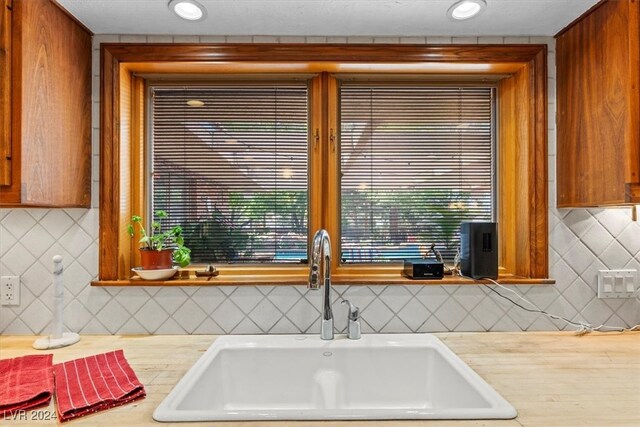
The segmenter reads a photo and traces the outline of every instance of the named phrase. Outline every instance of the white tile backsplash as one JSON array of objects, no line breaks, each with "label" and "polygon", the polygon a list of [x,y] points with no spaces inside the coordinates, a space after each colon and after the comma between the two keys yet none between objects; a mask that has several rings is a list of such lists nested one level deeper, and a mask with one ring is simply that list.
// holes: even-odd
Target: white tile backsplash
[{"label": "white tile backsplash", "polygon": [[[22,279],[21,306],[0,308],[0,334],[33,334],[48,333],[51,311],[52,255],[60,254],[64,256],[66,293],[65,324],[71,330],[86,334],[140,333],[173,334],[278,333],[319,333],[321,292],[310,291],[302,286],[204,287],[167,288],[149,287],[89,287],[89,281],[97,276],[98,246],[98,173],[94,171],[92,209],[0,209],[0,274],[20,275]],[[640,303],[639,299],[619,300],[600,300],[596,298],[597,270],[605,268],[640,268],[640,224],[631,221],[629,209],[555,209],[555,59],[552,53],[549,57],[549,178],[550,182],[549,235],[549,275],[557,281],[553,286],[509,286],[517,295],[506,292],[512,299],[523,295],[540,308],[575,321],[630,326],[640,323]],[[565,323],[522,310],[483,287],[457,286],[336,286],[334,298],[335,325],[338,331],[345,331],[347,309],[337,303],[342,298],[348,298],[361,309],[363,332],[511,331],[530,330],[572,330]],[[393,38],[365,37],[312,37],[300,38],[249,36],[190,36],[186,38],[161,35],[100,35],[93,38],[93,82],[99,82],[99,43],[104,42],[139,42],[162,43],[199,41],[203,43],[247,42],[262,43],[388,43],[439,44],[462,43],[476,44],[525,43],[547,44],[550,52],[555,52],[555,39],[548,37],[411,37]],[[99,160],[99,89],[93,91],[93,169]]]}]

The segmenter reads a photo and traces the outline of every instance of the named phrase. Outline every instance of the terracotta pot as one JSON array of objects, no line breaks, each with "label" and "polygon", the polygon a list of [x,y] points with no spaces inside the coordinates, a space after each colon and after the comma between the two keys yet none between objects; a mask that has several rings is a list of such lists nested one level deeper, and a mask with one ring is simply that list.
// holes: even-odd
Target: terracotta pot
[{"label": "terracotta pot", "polygon": [[173,265],[173,261],[172,257],[173,249],[165,249],[160,251],[143,248],[140,249],[141,259],[141,267],[146,270],[157,269],[170,269]]}]

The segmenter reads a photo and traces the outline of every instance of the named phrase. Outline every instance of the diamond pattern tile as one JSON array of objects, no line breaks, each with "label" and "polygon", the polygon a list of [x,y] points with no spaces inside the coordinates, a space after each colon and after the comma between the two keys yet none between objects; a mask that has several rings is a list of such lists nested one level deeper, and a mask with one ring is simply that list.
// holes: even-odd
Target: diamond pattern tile
[{"label": "diamond pattern tile", "polygon": [[[22,284],[37,296],[40,296],[48,287],[52,285],[53,279],[52,272],[48,271],[39,261],[35,261],[31,266],[21,277]],[[69,291],[69,281],[66,281],[66,290]],[[65,271],[65,277],[69,274]],[[86,281],[82,285],[86,287]]]},{"label": "diamond pattern tile", "polygon": [[39,334],[43,332],[45,327],[49,325],[52,315],[51,311],[43,303],[38,300],[34,300],[20,315],[20,319],[25,323],[34,334]]},{"label": "diamond pattern tile", "polygon": [[380,300],[394,312],[398,312],[412,297],[412,295],[405,286],[387,286],[379,295]]},{"label": "diamond pattern tile", "polygon": [[59,240],[60,244],[75,258],[76,258],[93,242],[93,238],[90,236],[83,230],[79,227],[71,227]]},{"label": "diamond pattern tile", "polygon": [[405,324],[402,320],[397,317],[393,317],[388,323],[383,326],[380,330],[381,333],[408,333],[412,332],[411,328]]},{"label": "diamond pattern tile", "polygon": [[564,217],[564,222],[574,234],[580,238],[584,235],[584,233],[597,221],[590,212],[584,209],[573,209]]},{"label": "diamond pattern tile", "polygon": [[446,301],[434,314],[443,324],[448,330],[453,331],[458,324],[467,316],[467,311],[457,302],[452,298]]},{"label": "diamond pattern tile", "polygon": [[27,271],[36,260],[36,259],[19,241],[2,257],[2,261],[14,275],[22,275]]},{"label": "diamond pattern tile", "polygon": [[234,302],[245,314],[250,312],[264,297],[264,296],[256,287],[252,286],[244,286],[242,287],[237,287],[235,292],[231,295]]},{"label": "diamond pattern tile", "polygon": [[40,221],[41,226],[56,239],[58,239],[64,235],[74,224],[74,220],[61,209],[50,209]]},{"label": "diamond pattern tile", "polygon": [[361,313],[363,319],[365,319],[370,326],[378,333],[394,316],[393,311],[388,308],[380,299],[375,299],[372,303],[367,306]]},{"label": "diamond pattern tile", "polygon": [[185,332],[175,320],[171,318],[169,318],[159,327],[155,333],[158,334],[175,335],[184,334]]},{"label": "diamond pattern tile", "polygon": [[64,324],[67,329],[72,332],[78,332],[83,329],[86,324],[91,320],[93,316],[78,300],[73,300],[65,306],[64,313]]},{"label": "diamond pattern tile", "polygon": [[188,300],[172,315],[173,319],[188,333],[192,333],[207,317],[206,313],[192,300]]},{"label": "diamond pattern tile", "polygon": [[242,320],[245,316],[238,306],[234,304],[231,300],[227,299],[215,309],[211,315],[212,320],[216,322],[226,333],[230,333]]},{"label": "diamond pattern tile", "polygon": [[578,241],[564,256],[564,259],[567,263],[576,273],[580,274],[590,266],[596,259],[596,257],[582,242]]},{"label": "diamond pattern tile", "polygon": [[13,209],[2,220],[2,224],[16,239],[20,239],[24,235],[36,224],[36,220],[23,209]]},{"label": "diamond pattern tile", "polygon": [[636,254],[640,253],[640,226],[636,223],[630,223],[618,236],[618,241],[628,252],[632,254]]},{"label": "diamond pattern tile", "polygon": [[264,332],[251,320],[247,316],[230,332],[233,334],[260,334]]},{"label": "diamond pattern tile", "polygon": [[483,288],[479,286],[459,286],[454,295],[454,297],[458,303],[460,303],[466,310],[471,311],[486,295]]},{"label": "diamond pattern tile", "polygon": [[578,278],[563,292],[563,296],[569,301],[577,311],[581,311],[592,299],[596,297],[596,292],[580,278]]},{"label": "diamond pattern tile", "polygon": [[205,312],[210,313],[218,307],[227,297],[219,288],[215,287],[199,287],[196,291],[191,297],[194,302],[200,306]]},{"label": "diamond pattern tile", "polygon": [[180,288],[174,287],[164,287],[155,295],[154,299],[167,313],[172,314],[183,304],[187,301],[188,297]]},{"label": "diamond pattern tile", "polygon": [[121,304],[114,300],[111,300],[96,316],[99,321],[108,329],[110,333],[115,334],[123,324],[127,321],[130,316]]},{"label": "diamond pattern tile", "polygon": [[627,214],[628,209],[602,209],[601,211],[595,214],[595,215],[598,220],[607,230],[612,236],[617,237],[621,232],[625,228],[629,222],[629,218]]},{"label": "diamond pattern tile", "polygon": [[170,317],[154,299],[149,299],[140,309],[136,314],[136,318],[138,321],[145,329],[149,333],[155,333],[158,328]]},{"label": "diamond pattern tile", "polygon": [[320,313],[309,301],[304,298],[302,298],[285,314],[288,320],[290,320],[300,331],[304,332],[320,318]]},{"label": "diamond pattern tile", "polygon": [[417,331],[420,326],[424,323],[431,314],[423,304],[414,298],[402,307],[402,309],[397,313],[397,317],[401,320],[413,331]]},{"label": "diamond pattern tile", "polygon": [[267,299],[262,299],[249,314],[249,318],[259,327],[262,332],[265,332],[271,329],[283,316],[279,309],[271,302]]},{"label": "diamond pattern tile", "polygon": [[470,313],[478,322],[484,330],[489,330],[504,314],[504,312],[500,306],[492,300],[492,296],[487,295],[476,305]]},{"label": "diamond pattern tile", "polygon": [[0,257],[4,256],[7,252],[17,241],[14,237],[4,226],[0,226]]},{"label": "diamond pattern tile", "polygon": [[210,318],[206,318],[193,332],[193,334],[204,334],[208,335],[213,334],[218,335],[225,334],[225,331]]},{"label": "diamond pattern tile", "polygon": [[440,332],[445,332],[449,330],[443,323],[439,321],[437,317],[432,316],[427,319],[427,321],[421,325],[417,332],[425,333]]},{"label": "diamond pattern tile", "polygon": [[416,298],[432,313],[436,311],[449,297],[449,294],[445,291],[443,286],[423,286],[421,290],[416,294]]},{"label": "diamond pattern tile", "polygon": [[614,311],[601,299],[593,298],[580,312],[584,319],[588,319],[587,321],[595,325],[605,324],[612,315]]},{"label": "diamond pattern tile", "polygon": [[623,268],[629,258],[630,254],[624,248],[621,244],[614,240],[611,244],[604,249],[600,256],[600,260],[610,269],[619,269]]},{"label": "diamond pattern tile", "polygon": [[[19,274],[22,281],[21,307],[0,308],[0,333],[34,334],[43,330],[50,318],[52,256],[58,254],[63,256],[65,268],[65,320],[68,327],[87,334],[124,333],[212,334],[231,333],[318,333],[322,292],[310,292],[303,286],[273,286],[166,288],[100,288],[88,286],[98,271],[98,209],[74,209],[0,209],[0,269],[3,274]],[[631,222],[629,209],[555,209],[554,167],[550,164],[549,177],[549,259],[550,275],[557,281],[554,286],[510,287],[550,312],[573,319],[579,318],[592,323],[604,321],[632,326],[640,322],[640,298],[628,300],[598,300],[595,296],[597,270],[608,268],[640,268],[640,223]],[[478,286],[388,286],[381,283],[375,286],[335,286],[333,299],[337,330],[342,330],[346,324],[345,311],[339,303],[342,298],[347,298],[362,309],[362,332],[399,331],[495,330],[570,329],[562,322],[524,311]],[[552,163],[556,152],[555,122],[549,120],[549,155]],[[97,145],[100,136],[97,122],[93,128],[94,166],[99,159]],[[531,42],[548,42],[553,53],[553,38],[530,38]],[[555,116],[555,101],[550,97],[549,118]],[[501,43],[512,38],[487,38],[484,42]],[[98,37],[106,41],[119,41],[118,34]],[[555,79],[549,80],[549,94],[555,94]],[[94,191],[91,203],[97,206],[98,191]],[[94,90],[93,107],[98,106],[98,93]],[[97,67],[94,71],[94,82],[100,79]],[[451,43],[451,37],[436,39]],[[555,72],[551,60],[549,76]],[[356,40],[373,42],[374,37]]]},{"label": "diamond pattern tile", "polygon": [[[92,280],[92,275],[78,263],[73,261],[68,267],[64,267],[63,274],[63,278],[66,290],[73,296],[78,295],[87,285]],[[52,281],[52,273],[48,273],[48,278],[51,283]],[[39,262],[35,265],[41,265]]]},{"label": "diamond pattern tile", "polygon": [[[604,250],[613,240],[613,236],[597,221],[593,226],[589,228],[587,233],[583,236],[582,241],[587,247],[589,247],[596,256],[600,256],[600,255]],[[564,251],[559,251],[560,254],[564,254]]]},{"label": "diamond pattern tile", "polygon": [[277,307],[283,312],[287,312],[302,296],[296,289],[295,287],[285,286],[277,286],[272,289],[267,295],[267,299],[273,304]]}]

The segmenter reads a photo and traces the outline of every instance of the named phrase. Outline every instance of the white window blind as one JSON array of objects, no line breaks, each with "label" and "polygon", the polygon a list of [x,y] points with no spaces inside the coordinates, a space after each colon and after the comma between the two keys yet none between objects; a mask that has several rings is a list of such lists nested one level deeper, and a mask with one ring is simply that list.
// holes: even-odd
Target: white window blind
[{"label": "white window blind", "polygon": [[308,97],[307,82],[251,85],[238,84],[184,87],[155,86],[151,88],[152,98],[152,210],[167,210],[169,217],[166,226],[182,225],[186,244],[192,251],[192,263],[221,262],[298,262],[307,258],[308,193],[307,189]]},{"label": "white window blind", "polygon": [[342,82],[340,90],[341,224],[342,261],[348,263],[398,261],[402,259],[421,257],[433,243],[448,261],[454,258],[459,242],[459,225],[461,221],[491,221],[493,206],[493,175],[494,104],[493,89],[489,87],[463,87],[380,84],[357,82]]}]

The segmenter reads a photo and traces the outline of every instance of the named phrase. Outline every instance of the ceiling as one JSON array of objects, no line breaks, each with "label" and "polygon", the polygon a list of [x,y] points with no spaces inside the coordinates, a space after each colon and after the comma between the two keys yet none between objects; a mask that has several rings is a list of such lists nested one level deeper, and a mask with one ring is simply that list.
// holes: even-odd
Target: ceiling
[{"label": "ceiling", "polygon": [[447,9],[457,0],[196,0],[207,8],[208,18],[199,22],[187,22],[173,14],[168,7],[168,0],[56,0],[95,34],[143,34],[210,35],[345,36],[427,36],[552,36],[599,1],[597,0],[487,0],[487,7],[481,15],[467,21],[454,22],[446,16]]}]

